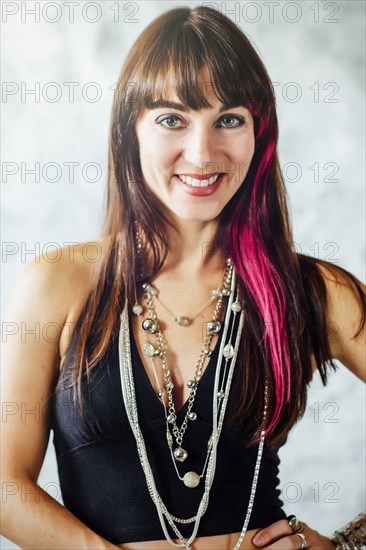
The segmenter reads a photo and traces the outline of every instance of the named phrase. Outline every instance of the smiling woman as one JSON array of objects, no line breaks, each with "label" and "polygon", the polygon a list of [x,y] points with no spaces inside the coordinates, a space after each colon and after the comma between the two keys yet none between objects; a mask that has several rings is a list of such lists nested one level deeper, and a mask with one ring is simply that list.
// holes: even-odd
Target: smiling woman
[{"label": "smiling woman", "polygon": [[[332,549],[336,543],[283,511],[278,484],[278,451],[305,410],[308,386],[317,368],[324,384],[336,358],[364,381],[363,361],[366,307],[365,287],[350,272],[295,252],[284,186],[277,155],[278,128],[273,87],[263,63],[245,35],[234,23],[213,8],[177,8],[163,13],[144,30],[130,50],[119,78],[111,118],[107,209],[99,264],[87,264],[77,248],[74,264],[31,263],[20,280],[9,309],[10,319],[59,323],[64,327],[57,343],[43,340],[37,345],[11,340],[5,350],[5,401],[45,403],[41,422],[21,425],[11,418],[2,431],[7,443],[1,461],[8,480],[29,484],[36,497],[24,507],[18,497],[4,504],[4,534],[21,545],[34,548],[78,548],[166,549],[172,545],[193,550],[273,548]],[[53,430],[64,509],[35,486],[51,426]],[[342,535],[349,541],[361,531],[359,524]],[[23,531],[12,518],[22,516]]]},{"label": "smiling woman", "polygon": [[[250,112],[243,106],[230,107],[222,104],[213,93],[206,93],[206,98],[211,107],[199,111],[187,110],[174,95],[174,90],[170,90],[168,101],[143,110],[136,124],[136,131],[139,149],[142,174],[148,188],[164,206],[166,212],[186,220],[197,221],[209,221],[217,218],[225,206],[231,199],[242,184],[248,171],[254,153],[255,141],[253,120]],[[213,89],[208,68],[204,67],[199,74],[201,90]],[[199,201],[195,197],[204,197],[205,201]]]}]

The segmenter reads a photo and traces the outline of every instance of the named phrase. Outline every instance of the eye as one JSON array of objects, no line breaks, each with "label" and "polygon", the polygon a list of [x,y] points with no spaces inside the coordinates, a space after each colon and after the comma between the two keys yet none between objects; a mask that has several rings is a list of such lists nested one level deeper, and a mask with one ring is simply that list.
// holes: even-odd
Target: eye
[{"label": "eye", "polygon": [[232,119],[232,120],[236,119],[238,122],[239,123],[234,126],[233,125],[225,126],[223,127],[229,128],[234,127],[236,128],[242,126],[244,123],[245,125],[245,120],[241,117],[235,116],[237,115],[226,114],[220,119],[223,121],[228,119]]},{"label": "eye", "polygon": [[[172,114],[161,119],[157,121],[157,124],[168,130],[180,129],[182,127],[177,124],[182,120],[176,115]],[[245,124],[245,120],[241,117],[231,114],[227,114],[222,116],[219,120],[223,121],[232,120],[236,120],[238,123],[234,125],[232,124],[221,126],[224,128],[237,128],[242,126]]]},{"label": "eye", "polygon": [[166,121],[180,121],[179,117],[178,117],[175,115],[169,115],[169,116],[164,118],[159,121],[157,121],[157,124],[162,126],[164,128],[169,129],[173,129],[177,127],[176,125],[170,125],[166,126],[165,124],[162,124]]}]

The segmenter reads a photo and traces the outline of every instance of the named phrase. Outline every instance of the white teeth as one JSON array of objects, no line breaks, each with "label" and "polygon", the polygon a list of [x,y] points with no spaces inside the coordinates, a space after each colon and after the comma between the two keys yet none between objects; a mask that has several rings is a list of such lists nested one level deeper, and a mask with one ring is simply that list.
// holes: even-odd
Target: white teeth
[{"label": "white teeth", "polygon": [[196,187],[206,187],[211,185],[216,182],[220,175],[217,175],[212,177],[208,179],[200,180],[193,178],[192,178],[188,176],[180,175],[178,176],[183,182]]}]

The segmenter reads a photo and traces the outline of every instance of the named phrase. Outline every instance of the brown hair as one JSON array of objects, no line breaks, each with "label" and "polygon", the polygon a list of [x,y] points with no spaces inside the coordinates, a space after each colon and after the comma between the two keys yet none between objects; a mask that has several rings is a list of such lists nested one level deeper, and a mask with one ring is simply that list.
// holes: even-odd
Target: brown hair
[{"label": "brown hair", "polygon": [[[362,308],[362,317],[357,336],[364,325],[366,312],[366,299],[356,278],[343,269],[295,252],[287,207],[286,192],[277,157],[278,128],[273,87],[263,63],[243,32],[229,19],[213,8],[205,7],[188,8],[180,7],[163,13],[144,30],[133,45],[122,68],[115,95],[111,118],[109,155],[110,169],[103,236],[109,239],[109,248],[101,264],[97,282],[89,295],[83,311],[75,350],[73,378],[75,400],[81,408],[81,383],[83,372],[89,373],[105,354],[111,338],[119,330],[118,321],[125,299],[133,304],[136,281],[141,282],[148,279],[161,269],[169,252],[166,231],[168,225],[175,228],[162,212],[155,198],[143,182],[135,126],[142,109],[151,107],[153,101],[163,98],[167,85],[171,84],[180,100],[191,109],[201,109],[210,106],[201,89],[198,74],[204,65],[209,68],[214,92],[222,102],[247,106],[254,118],[255,151],[245,182],[220,213],[219,228],[213,248],[224,246],[237,272],[241,299],[245,308],[245,320],[238,358],[240,377],[241,404],[231,421],[235,423],[252,415],[257,423],[250,445],[257,441],[262,428],[267,428],[266,444],[275,447],[281,443],[291,428],[305,412],[307,398],[307,386],[312,377],[311,356],[313,351],[323,384],[327,383],[327,367],[336,368],[331,356],[326,318],[327,299],[325,283],[318,268],[318,263],[329,266],[333,273],[343,274],[356,287]],[[152,252],[153,261],[152,270],[139,280],[140,269],[135,252],[135,233],[137,224]],[[269,379],[269,408],[267,418],[272,419],[272,424],[262,424],[264,375]],[[245,257],[249,248],[252,256]]]}]

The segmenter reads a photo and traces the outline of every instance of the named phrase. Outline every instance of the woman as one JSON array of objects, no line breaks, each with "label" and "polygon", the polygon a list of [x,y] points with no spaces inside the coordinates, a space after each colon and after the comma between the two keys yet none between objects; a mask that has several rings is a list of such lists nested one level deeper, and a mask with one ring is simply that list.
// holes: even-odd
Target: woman
[{"label": "woman", "polygon": [[[71,260],[66,247],[60,263],[34,262],[27,266],[17,284],[8,310],[8,319],[62,327],[56,339],[42,334],[41,342],[9,342],[5,347],[5,400],[42,405],[38,421],[17,422],[12,416],[5,425],[6,446],[2,462],[7,478],[16,488],[3,507],[4,534],[21,546],[32,548],[83,548],[164,549],[174,545],[194,549],[251,548],[334,548],[337,543],[283,512],[278,489],[278,448],[285,443],[287,434],[305,411],[307,387],[317,367],[324,384],[336,358],[365,381],[362,359],[366,305],[365,288],[350,272],[294,252],[284,187],[276,152],[278,132],[273,88],[263,64],[244,34],[228,19],[212,8],[176,8],[155,19],[139,37],[125,61],[117,88],[111,123],[110,156],[111,168],[105,229],[97,244],[102,254],[98,263],[89,263],[80,245]],[[51,427],[53,432],[65,509],[36,485]],[[340,535],[351,544],[357,529]],[[337,327],[336,338],[327,338],[328,327]],[[22,526],[14,521],[21,502]]]}]

